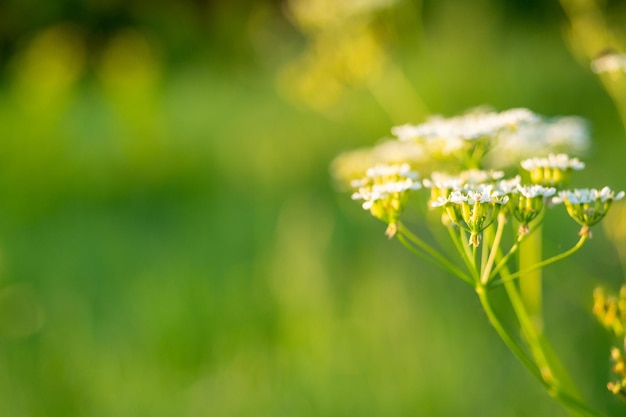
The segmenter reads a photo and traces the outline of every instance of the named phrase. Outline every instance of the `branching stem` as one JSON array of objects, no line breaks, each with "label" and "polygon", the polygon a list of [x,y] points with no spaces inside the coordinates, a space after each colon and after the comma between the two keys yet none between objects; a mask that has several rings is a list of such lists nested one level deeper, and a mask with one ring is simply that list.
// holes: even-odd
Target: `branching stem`
[{"label": "branching stem", "polygon": [[[503,276],[500,280],[492,282],[492,286],[497,286],[503,284],[504,282],[513,280],[528,273],[563,259],[571,255],[580,249],[584,244],[589,237],[586,235],[582,235],[578,242],[573,247],[566,251],[560,254],[554,256],[543,261],[539,262],[532,266],[522,271],[519,271],[506,276],[506,277]],[[502,262],[498,263],[501,264]]]},{"label": "branching stem", "polygon": [[[452,273],[471,285],[474,285],[474,280],[440,253],[414,234],[403,224],[399,222],[398,227],[398,238],[402,244],[415,254],[444,269]],[[413,245],[409,244],[410,241]]]}]

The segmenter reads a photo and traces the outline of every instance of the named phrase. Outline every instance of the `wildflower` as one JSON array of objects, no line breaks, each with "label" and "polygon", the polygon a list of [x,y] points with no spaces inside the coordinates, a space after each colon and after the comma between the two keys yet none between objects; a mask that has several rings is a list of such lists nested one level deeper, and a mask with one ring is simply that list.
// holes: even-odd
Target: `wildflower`
[{"label": "wildflower", "polygon": [[504,171],[488,171],[473,169],[464,171],[459,174],[454,176],[441,172],[436,171],[431,174],[431,179],[423,179],[423,185],[427,188],[431,188],[431,201],[437,201],[439,197],[446,197],[454,190],[476,190],[480,186],[488,183],[492,183],[504,176]]},{"label": "wildflower", "polygon": [[458,138],[464,140],[473,140],[485,137],[491,137],[505,130],[515,128],[522,123],[538,121],[538,116],[527,109],[519,108],[505,111],[500,113],[492,112],[471,112],[464,115],[451,118],[434,117],[424,123],[417,125],[405,125],[392,128],[392,132],[400,141],[410,141],[418,139],[435,139],[439,138],[448,139]]},{"label": "wildflower", "polygon": [[519,184],[511,192],[511,196],[509,206],[513,215],[520,222],[519,233],[520,237],[529,233],[529,223],[539,215],[543,208],[545,199],[552,196],[556,193],[556,189],[552,187],[544,187],[539,185],[523,186]]},{"label": "wildflower", "polygon": [[558,196],[554,197],[552,201],[557,204],[563,202],[569,215],[578,223],[582,226],[580,234],[591,237],[591,232],[589,228],[603,219],[607,213],[613,201],[622,199],[625,196],[623,191],[616,193],[608,187],[605,187],[600,190],[594,189],[577,189],[558,192]]},{"label": "wildflower", "polygon": [[532,158],[521,161],[522,168],[529,171],[531,182],[535,184],[554,187],[563,187],[568,183],[572,170],[582,170],[586,165],[577,158],[571,158],[566,154],[549,154],[548,157],[540,158]]},{"label": "wildflower", "polygon": [[499,212],[501,207],[508,202],[508,196],[504,195],[500,192],[493,189],[493,185],[486,185],[474,190],[456,190],[450,193],[449,197],[440,197],[435,201],[430,202],[432,207],[444,207],[449,218],[453,223],[470,233],[469,244],[476,247],[480,244],[480,233],[492,224]]},{"label": "wildflower", "polygon": [[522,124],[516,129],[503,132],[498,138],[497,142],[486,157],[485,166],[493,168],[502,168],[517,165],[520,160],[527,159],[542,153],[568,153],[579,154],[583,153],[589,148],[590,136],[587,122],[580,117],[567,116],[539,120],[535,122]]},{"label": "wildflower", "polygon": [[498,113],[494,112],[476,111],[452,118],[434,117],[419,125],[403,125],[392,128],[392,132],[400,141],[424,143],[433,155],[440,155],[446,157],[453,154],[461,159],[464,164],[469,167],[479,166],[483,156],[493,145],[496,138],[503,132],[516,129],[521,125],[537,121],[539,117],[529,110],[520,108]]},{"label": "wildflower", "polygon": [[417,172],[413,171],[407,163],[403,164],[388,165],[380,164],[367,169],[365,177],[359,180],[353,180],[352,185],[357,189],[352,196],[353,200],[363,200],[362,208],[370,211],[372,215],[388,224],[386,233],[389,238],[393,237],[397,230],[397,223],[407,201],[410,190],[419,190],[422,186],[418,180],[419,176]]}]

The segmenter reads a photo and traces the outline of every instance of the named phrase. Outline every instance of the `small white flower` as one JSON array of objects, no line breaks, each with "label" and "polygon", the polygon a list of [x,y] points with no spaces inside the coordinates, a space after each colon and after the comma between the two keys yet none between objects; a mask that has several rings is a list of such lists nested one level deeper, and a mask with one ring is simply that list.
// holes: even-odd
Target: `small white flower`
[{"label": "small white flower", "polygon": [[514,128],[521,124],[538,121],[539,117],[529,110],[520,108],[504,111],[500,113],[479,111],[451,118],[434,117],[419,125],[405,125],[392,128],[392,134],[402,141],[443,139],[450,140],[473,140],[484,137],[492,137],[508,129]]},{"label": "small white flower", "polygon": [[440,196],[435,200],[430,202],[431,207],[440,207],[444,206],[449,203],[457,204],[461,204],[467,201],[467,196],[457,190],[452,192],[447,196]]},{"label": "small white flower", "polygon": [[578,155],[583,154],[590,146],[590,137],[588,123],[580,117],[566,116],[539,120],[538,122],[520,124],[516,129],[504,131],[498,138],[492,149],[486,156],[484,163],[487,167],[499,168],[517,165],[520,160],[530,158],[539,154],[556,153],[569,153]]},{"label": "small white flower", "polygon": [[508,202],[509,197],[494,189],[492,184],[484,184],[479,186],[477,190],[456,190],[451,192],[447,197],[441,196],[431,202],[431,207],[442,207],[446,215],[450,222],[467,231],[470,232],[469,244],[476,247],[480,244],[480,233],[492,224],[495,220],[503,205]]},{"label": "small white flower", "polygon": [[505,179],[498,181],[495,185],[495,189],[504,194],[509,194],[515,191],[519,185],[521,181],[521,177],[518,175],[509,179]]},{"label": "small white flower", "polygon": [[598,193],[598,198],[600,198],[601,202],[605,202],[608,200],[621,200],[624,196],[625,195],[624,191],[620,191],[616,195],[614,190],[613,192],[608,186],[604,186]]},{"label": "small white flower", "polygon": [[574,220],[582,226],[581,231],[578,233],[582,236],[592,237],[590,227],[601,221],[606,215],[614,200],[622,199],[625,196],[623,191],[616,193],[608,187],[605,187],[600,190],[594,189],[578,189],[563,191],[557,196],[553,198],[553,202],[558,203],[563,202],[568,213]]},{"label": "small white flower", "polygon": [[467,196],[467,202],[472,205],[476,203],[487,203],[492,202],[491,197],[491,196],[488,189],[484,192],[475,191],[469,190]]},{"label": "small white flower", "polygon": [[416,171],[412,171],[410,165],[406,163],[401,164],[379,164],[372,167],[368,168],[366,172],[366,176],[372,178],[384,177],[399,176],[416,179],[419,177]]},{"label": "small white flower", "polygon": [[392,181],[378,184],[374,184],[369,187],[365,186],[358,188],[360,189],[352,194],[352,199],[357,200],[374,201],[384,199],[395,193],[400,193],[411,190],[417,190],[422,187],[420,183],[414,181],[409,178],[404,179],[406,180]]},{"label": "small white flower", "polygon": [[552,187],[546,187],[539,185],[524,185],[518,184],[511,193],[511,203],[509,207],[514,217],[519,221],[520,225],[518,231],[519,237],[527,235],[530,231],[529,225],[541,212],[545,204],[545,199],[552,196],[556,193],[556,189]]},{"label": "small white flower", "polygon": [[354,200],[365,200],[366,202],[370,202],[378,200],[387,196],[380,193],[381,192],[374,191],[366,187],[362,187],[357,191],[352,194],[351,197]]},{"label": "small white flower", "polygon": [[536,184],[564,189],[568,184],[573,170],[582,170],[586,165],[577,158],[571,158],[566,154],[549,154],[548,157],[540,158],[532,158],[521,161],[522,168],[529,171],[531,183]]},{"label": "small white flower", "polygon": [[457,176],[450,176],[444,173],[438,172],[433,172],[430,179],[426,178],[423,181],[423,185],[427,188],[450,189],[459,189],[463,187],[464,183],[462,179]]},{"label": "small white flower", "polygon": [[473,204],[478,203],[487,203],[506,204],[508,201],[508,196],[502,194],[501,192],[494,190],[492,185],[483,185],[476,190],[458,190],[452,191],[448,197],[440,197],[435,201],[431,202],[431,207],[440,207],[450,203],[459,205],[465,203]]},{"label": "small white flower", "polygon": [[582,170],[586,165],[577,158],[571,158],[566,154],[549,154],[548,157],[540,158],[532,158],[521,161],[521,167],[528,171],[531,171],[537,168],[546,168],[559,169],[564,171],[569,169],[576,170]]},{"label": "small white flower", "polygon": [[442,172],[433,172],[430,179],[424,179],[423,182],[424,186],[428,188],[451,189],[472,189],[481,184],[500,179],[504,176],[504,171],[489,171],[473,169],[471,170],[462,171],[459,175],[452,176]]},{"label": "small white flower", "polygon": [[409,191],[422,188],[418,173],[412,170],[408,163],[402,164],[379,164],[367,169],[365,178],[350,182],[357,190],[350,196],[354,200],[362,200],[362,208],[368,211],[375,217],[387,223],[386,235],[391,239],[397,231],[397,224],[409,197]]},{"label": "small white flower", "polygon": [[553,187],[544,187],[540,185],[535,185],[523,186],[518,184],[516,187],[514,192],[517,192],[525,197],[529,199],[539,197],[544,197],[544,198],[553,196],[556,192],[556,189]]},{"label": "small white flower", "polygon": [[416,190],[422,187],[421,183],[414,181],[410,178],[406,178],[403,180],[391,181],[378,184],[372,184],[372,191],[381,194],[385,194],[398,193],[409,190]]},{"label": "small white flower", "polygon": [[609,201],[614,201],[622,199],[625,195],[623,190],[617,193],[617,194],[608,187],[605,187],[600,190],[594,189],[581,189],[567,190],[559,192],[558,195],[553,198],[553,203],[558,204],[566,201],[572,204],[590,204],[598,201],[602,203]]},{"label": "small white flower", "polygon": [[455,204],[461,204],[468,201],[468,196],[460,191],[453,191],[450,195],[448,199],[449,202]]}]

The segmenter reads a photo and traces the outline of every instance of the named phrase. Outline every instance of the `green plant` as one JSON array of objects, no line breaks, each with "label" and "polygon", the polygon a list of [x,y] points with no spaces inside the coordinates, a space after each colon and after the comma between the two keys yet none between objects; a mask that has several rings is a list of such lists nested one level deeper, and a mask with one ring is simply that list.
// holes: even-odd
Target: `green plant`
[{"label": "green plant", "polygon": [[[387,225],[386,236],[395,238],[411,252],[449,272],[473,288],[490,322],[505,344],[550,394],[577,416],[600,416],[586,404],[543,333],[541,303],[541,269],[574,254],[592,237],[591,228],[605,217],[613,202],[624,197],[624,192],[616,192],[607,187],[599,189],[569,189],[572,172],[584,169],[585,163],[563,152],[581,153],[589,141],[585,122],[573,117],[546,119],[524,108],[500,112],[478,109],[453,118],[434,117],[422,124],[398,126],[392,129],[395,139],[385,141],[373,147],[342,154],[333,162],[333,171],[337,179],[353,188],[352,199],[362,201],[362,207]],[[581,226],[578,241],[567,250],[544,259],[541,254],[542,226],[547,210],[563,210]],[[417,235],[402,218],[414,200],[418,202],[417,210],[435,235],[441,227],[447,230],[452,244],[434,246],[428,237]],[[492,302],[492,290],[504,286],[519,325],[519,332],[507,327]]]}]

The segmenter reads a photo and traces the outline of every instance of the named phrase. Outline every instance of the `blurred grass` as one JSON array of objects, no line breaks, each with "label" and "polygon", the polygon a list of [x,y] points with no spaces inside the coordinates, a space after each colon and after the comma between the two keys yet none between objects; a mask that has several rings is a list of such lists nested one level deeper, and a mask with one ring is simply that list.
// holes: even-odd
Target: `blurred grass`
[{"label": "blurred grass", "polygon": [[[296,34],[275,7],[237,15],[235,6],[223,8],[223,35],[241,27],[261,27],[264,31],[238,34],[247,44],[220,51],[214,38],[193,60],[169,64],[166,49],[138,27],[115,36],[96,60],[74,32],[40,32],[61,36],[27,42],[7,67],[0,97],[0,415],[13,416],[464,416],[566,416],[511,356],[489,326],[471,290],[410,255],[383,235],[384,227],[333,188],[327,167],[339,151],[369,144],[390,133],[390,119],[366,89],[350,88],[327,116],[278,95],[275,75],[300,47],[303,39],[276,44],[281,34]],[[400,26],[392,55],[431,111],[451,115],[474,105],[491,104],[500,109],[524,105],[545,115],[576,114],[590,119],[597,140],[579,184],[626,188],[621,168],[626,142],[614,108],[590,72],[572,59],[561,40],[561,16],[556,14],[538,24],[500,12],[498,2],[429,2],[420,34],[409,32],[414,22],[402,14],[386,16]],[[591,243],[575,258],[546,270],[547,331],[588,398],[609,415],[621,415],[624,409],[606,390],[609,341],[590,314],[592,287],[601,284],[617,287],[624,277],[613,247],[599,228]],[[577,229],[569,219],[556,217],[547,226],[546,253],[572,245]],[[244,64],[238,49],[255,51]],[[221,52],[232,61],[214,62]],[[27,49],[39,40],[42,50]]]}]

